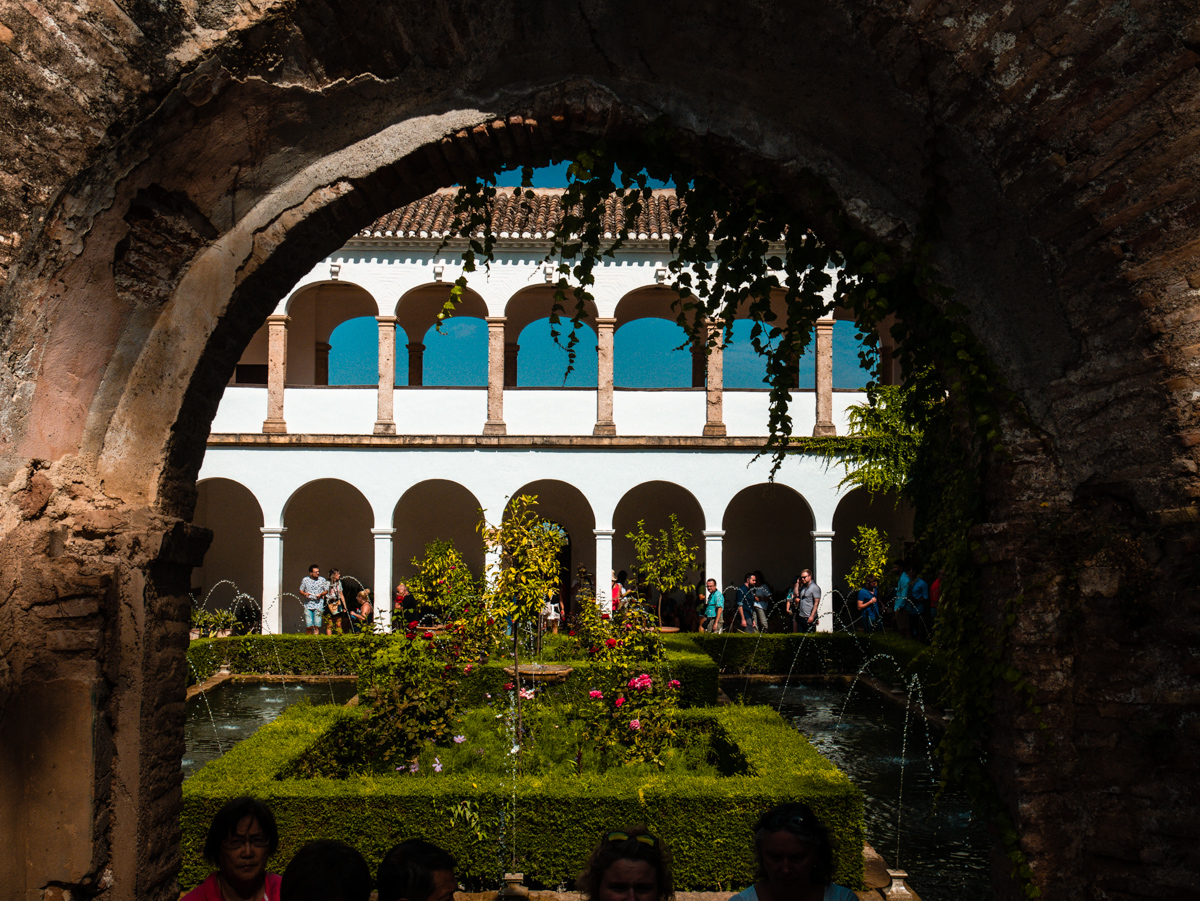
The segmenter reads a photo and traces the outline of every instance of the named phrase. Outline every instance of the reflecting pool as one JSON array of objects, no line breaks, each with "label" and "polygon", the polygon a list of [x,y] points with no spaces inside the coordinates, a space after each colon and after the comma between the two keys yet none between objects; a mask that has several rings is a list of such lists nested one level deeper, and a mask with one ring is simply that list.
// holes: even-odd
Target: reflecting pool
[{"label": "reflecting pool", "polygon": [[[745,702],[774,706],[826,756],[853,779],[866,795],[865,814],[866,838],[892,868],[907,870],[909,886],[925,901],[949,901],[990,896],[989,839],[982,822],[974,818],[964,793],[949,790],[933,808],[938,786],[937,764],[933,752],[940,735],[915,711],[908,720],[906,743],[904,706],[883,698],[860,684],[848,700],[845,686],[834,684],[792,684],[787,688],[759,683],[745,688]],[[741,694],[742,686],[725,682],[725,692]]]},{"label": "reflecting pool", "polygon": [[207,762],[217,758],[265,724],[277,718],[287,706],[303,700],[313,704],[345,704],[356,692],[356,684],[353,680],[310,682],[266,682],[230,680],[187,702],[185,730],[185,753],[181,763],[184,777],[189,777]]}]

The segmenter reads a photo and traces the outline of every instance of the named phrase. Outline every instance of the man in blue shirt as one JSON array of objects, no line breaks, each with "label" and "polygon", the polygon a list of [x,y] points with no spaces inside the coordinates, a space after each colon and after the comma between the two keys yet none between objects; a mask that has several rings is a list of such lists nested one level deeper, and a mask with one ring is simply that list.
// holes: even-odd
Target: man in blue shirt
[{"label": "man in blue shirt", "polygon": [[754,573],[747,573],[744,578],[744,585],[737,588],[738,612],[740,631],[752,633],[756,631],[755,626],[754,604],[755,598],[756,578]]},{"label": "man in blue shirt", "polygon": [[923,627],[924,617],[928,608],[930,596],[928,584],[918,574],[915,566],[910,564],[906,571],[910,578],[909,595],[912,611],[915,615],[918,634],[915,636],[922,640],[926,639]]},{"label": "man in blue shirt", "polygon": [[882,621],[878,596],[878,579],[873,576],[868,576],[863,587],[858,590],[856,597],[856,606],[859,619],[857,629],[871,632],[878,631],[882,626]]}]

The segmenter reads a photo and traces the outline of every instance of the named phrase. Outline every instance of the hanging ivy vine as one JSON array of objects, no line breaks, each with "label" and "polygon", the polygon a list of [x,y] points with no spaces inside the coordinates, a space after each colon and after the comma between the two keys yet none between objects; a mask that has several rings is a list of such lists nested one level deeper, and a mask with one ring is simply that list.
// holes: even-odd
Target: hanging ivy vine
[{"label": "hanging ivy vine", "polygon": [[[978,561],[981,552],[970,533],[982,519],[981,478],[989,456],[1004,453],[998,412],[1011,398],[967,324],[967,308],[954,299],[933,261],[945,199],[935,141],[927,144],[927,198],[910,248],[889,247],[862,232],[843,211],[834,190],[815,173],[804,176],[810,208],[824,211],[826,242],[817,237],[783,194],[760,176],[729,182],[715,162],[679,150],[688,145],[667,122],[658,122],[636,142],[596,142],[570,159],[561,223],[550,237],[546,261],[557,273],[551,335],[566,351],[571,372],[598,266],[631,238],[655,182],[673,183],[681,204],[671,213],[670,270],[678,293],[677,320],[692,340],[715,346],[721,331],[729,342],[735,319],[752,320],[751,344],[765,359],[770,392],[767,452],[775,471],[789,453],[815,452],[847,460],[866,474],[868,486],[896,488],[914,506],[918,556],[931,568],[945,570],[936,641],[949,662],[949,693],[956,713],[940,745],[944,779],[967,789],[977,810],[990,816],[1028,898],[1041,895],[987,768],[985,750],[994,712],[994,688],[1003,681],[1032,696],[1020,673],[1005,663],[1006,632],[1015,614],[1008,610],[999,631],[990,627],[980,604]],[[904,425],[859,439],[793,437],[789,406],[794,364],[810,344],[815,320],[832,315],[833,297],[855,316],[875,414]],[[498,169],[459,189],[455,237],[466,240],[463,275],[455,284],[442,316],[452,314],[472,273],[494,261]],[[878,324],[892,316],[905,388],[901,391],[877,385]],[[532,213],[531,168],[525,168],[513,196]]]}]

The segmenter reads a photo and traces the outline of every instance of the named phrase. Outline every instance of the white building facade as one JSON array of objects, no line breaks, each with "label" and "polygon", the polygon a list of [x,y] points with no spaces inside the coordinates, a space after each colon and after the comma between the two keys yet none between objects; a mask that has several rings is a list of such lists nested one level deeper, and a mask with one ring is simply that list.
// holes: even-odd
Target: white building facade
[{"label": "white building facade", "polygon": [[[673,512],[694,536],[703,573],[724,585],[739,583],[746,570],[762,570],[779,594],[802,568],[811,567],[826,593],[821,627],[829,628],[829,592],[853,559],[849,541],[859,523],[905,531],[892,507],[838,486],[844,473],[808,454],[789,454],[771,480],[771,460],[757,456],[767,435],[767,390],[725,390],[722,347],[693,347],[690,385],[653,389],[621,388],[614,381],[615,337],[621,328],[646,317],[675,321],[667,239],[653,224],[667,223],[674,192],[657,192],[639,234],[597,270],[582,335],[597,349],[595,386],[576,388],[520,386],[521,336],[550,316],[556,275],[544,262],[561,192],[539,191],[537,215],[521,218],[513,210],[497,210],[497,257],[491,268],[469,274],[467,293],[453,315],[486,322],[486,384],[473,387],[425,385],[424,351],[454,282],[462,272],[461,245],[442,243],[453,192],[440,192],[378,220],[316,266],[280,302],[244,355],[217,411],[200,477],[196,522],[214,530],[214,544],[198,577],[204,594],[225,580],[263,601],[263,631],[299,631],[298,583],[311,563],[335,567],[372,590],[380,620],[389,621],[393,586],[412,571],[411,560],[433,538],[453,540],[477,571],[485,561],[475,526],[481,509],[494,522],[516,494],[537,494],[540,514],[562,526],[570,538],[569,566],[598,576],[598,593],[609,596],[611,574],[633,564],[629,533],[638,521],[657,531]],[[812,388],[792,392],[793,434],[845,434],[847,408],[866,399],[860,390],[833,390],[832,335],[839,311],[831,296],[828,317],[813,324],[813,351],[796,364],[813,368]],[[330,340],[339,324],[366,316],[375,319],[378,382],[359,386],[328,386]],[[407,384],[396,384],[397,340],[408,352]],[[882,360],[885,379],[891,366],[886,342]]]}]

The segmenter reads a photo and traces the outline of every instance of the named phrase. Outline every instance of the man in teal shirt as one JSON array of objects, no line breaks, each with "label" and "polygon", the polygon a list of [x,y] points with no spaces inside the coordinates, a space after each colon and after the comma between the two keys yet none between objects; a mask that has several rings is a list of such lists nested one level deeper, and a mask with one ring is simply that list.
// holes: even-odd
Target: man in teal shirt
[{"label": "man in teal shirt", "polygon": [[902,637],[912,638],[912,633],[909,594],[910,579],[907,565],[902,561],[896,565],[901,570],[897,584],[894,605],[894,614],[897,630]]}]

